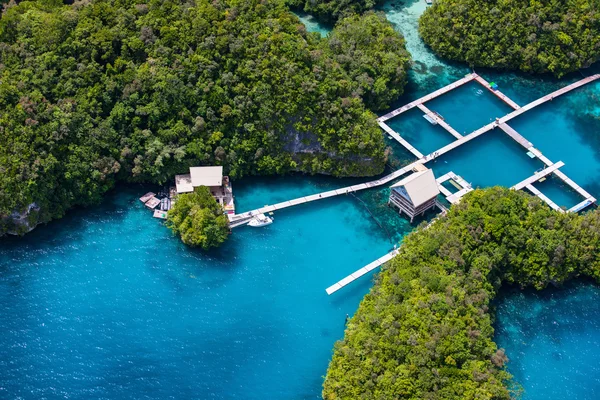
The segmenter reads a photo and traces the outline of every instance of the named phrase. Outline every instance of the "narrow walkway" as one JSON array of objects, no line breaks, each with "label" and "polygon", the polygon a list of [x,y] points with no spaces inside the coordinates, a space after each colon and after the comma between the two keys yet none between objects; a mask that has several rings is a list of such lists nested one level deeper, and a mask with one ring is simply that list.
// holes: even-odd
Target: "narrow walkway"
[{"label": "narrow walkway", "polygon": [[400,114],[413,108],[418,105],[426,102],[442,95],[475,79],[475,74],[468,74],[463,78],[437,90],[425,96],[405,105],[382,116],[378,118],[378,121],[384,122],[385,121],[395,117]]},{"label": "narrow walkway", "polygon": [[445,129],[450,133],[457,139],[464,137],[459,133],[447,123],[437,114],[433,112],[424,105],[422,104],[418,104],[417,107],[436,122],[437,124]]},{"label": "narrow walkway", "polygon": [[393,250],[393,251],[385,255],[370,263],[364,267],[358,270],[334,284],[326,289],[327,294],[330,295],[340,289],[357,279],[392,259],[398,254],[398,250]]},{"label": "narrow walkway", "polygon": [[516,131],[505,123],[501,123],[500,125],[499,123],[499,128],[501,129],[522,146],[529,150],[529,148],[533,147],[533,144],[526,139]]},{"label": "narrow walkway", "polygon": [[421,153],[408,142],[386,124],[380,121],[378,123],[380,127],[397,141],[404,147],[414,155],[418,158],[422,158],[423,154]]},{"label": "narrow walkway", "polygon": [[511,107],[516,110],[520,108],[520,106],[515,102],[507,96],[498,90],[494,90],[490,85],[489,82],[480,76],[476,74],[474,74],[475,76],[475,80],[483,86],[487,88],[488,90],[499,98]]}]

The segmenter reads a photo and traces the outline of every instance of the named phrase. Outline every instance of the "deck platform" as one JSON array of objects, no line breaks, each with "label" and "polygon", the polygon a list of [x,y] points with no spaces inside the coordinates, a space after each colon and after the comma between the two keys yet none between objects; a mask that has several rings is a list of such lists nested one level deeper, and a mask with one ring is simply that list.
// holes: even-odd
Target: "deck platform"
[{"label": "deck platform", "polygon": [[600,74],[596,74],[589,77],[580,80],[564,87],[538,99],[518,109],[503,117],[499,121],[500,123],[504,123],[519,116],[524,113],[540,105],[553,100],[553,99],[569,92],[594,81],[600,79]]},{"label": "deck platform", "polygon": [[[473,190],[471,185],[465,180],[451,171],[447,173],[436,179],[440,191],[446,198],[451,204],[455,204],[459,202],[462,197],[467,193]],[[442,183],[449,180],[452,180],[457,183],[458,187],[460,188],[458,192],[454,193],[451,192],[442,185]]]},{"label": "deck platform", "polygon": [[439,115],[433,112],[424,105],[422,104],[418,104],[417,107],[432,119],[440,126],[447,130],[450,133],[457,139],[463,138],[463,136],[442,119]]},{"label": "deck platform", "polygon": [[516,110],[520,108],[520,106],[515,102],[507,96],[498,90],[496,90],[491,87],[489,82],[480,76],[474,73],[475,77],[474,79],[483,86],[487,88],[488,90],[507,104],[511,107]]}]

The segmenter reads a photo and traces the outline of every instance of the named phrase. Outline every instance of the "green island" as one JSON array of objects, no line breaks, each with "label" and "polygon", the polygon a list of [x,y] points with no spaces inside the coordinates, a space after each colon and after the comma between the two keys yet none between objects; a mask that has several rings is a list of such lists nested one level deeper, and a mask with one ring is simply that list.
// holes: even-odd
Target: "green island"
[{"label": "green island", "polygon": [[384,108],[402,92],[409,60],[402,37],[382,15],[370,14],[341,21],[328,41],[308,32],[282,1],[197,1],[193,7],[179,1],[119,1],[101,0],[64,5],[59,0],[41,0],[7,7],[0,20],[0,223],[0,232],[25,233],[39,223],[63,216],[69,208],[99,203],[103,194],[118,182],[164,183],[192,165],[223,165],[232,180],[249,175],[283,174],[292,171],[348,176],[373,176],[383,171],[385,159],[383,138],[372,111]]},{"label": "green island", "polygon": [[177,201],[168,212],[167,226],[172,230],[174,234],[178,235],[185,244],[195,247],[199,247],[205,250],[219,246],[226,240],[229,233],[228,222],[227,216],[223,213],[223,209],[214,199],[209,190],[206,186],[200,186],[191,193],[178,194]]},{"label": "green island", "polygon": [[493,343],[493,311],[492,300],[502,285],[510,284],[541,289],[578,277],[589,277],[600,283],[600,212],[596,210],[582,215],[553,211],[538,199],[522,192],[496,187],[469,193],[443,217],[427,227],[423,226],[405,238],[397,256],[383,268],[370,292],[362,301],[355,315],[348,323],[344,339],[336,344],[324,385],[323,395],[324,399],[511,399],[511,376],[502,368],[507,356]]},{"label": "green island", "polygon": [[533,2],[518,0],[499,1],[461,0],[436,0],[432,6],[426,10],[419,20],[419,32],[423,39],[438,55],[451,60],[465,62],[474,67],[488,67],[512,70],[518,70],[529,73],[551,73],[558,77],[589,66],[600,58],[600,2],[596,0],[584,0],[541,2]]}]

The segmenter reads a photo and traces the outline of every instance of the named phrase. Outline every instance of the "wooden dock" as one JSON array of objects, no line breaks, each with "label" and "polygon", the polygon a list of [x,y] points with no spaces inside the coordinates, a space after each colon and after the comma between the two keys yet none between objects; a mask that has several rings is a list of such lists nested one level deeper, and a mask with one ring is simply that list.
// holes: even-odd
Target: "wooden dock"
[{"label": "wooden dock", "polygon": [[511,107],[516,110],[520,108],[520,106],[515,102],[507,96],[498,90],[494,90],[490,85],[490,83],[480,76],[474,73],[475,77],[474,79],[483,86],[487,88],[488,90],[507,104]]},{"label": "wooden dock", "polygon": [[446,124],[445,120],[422,104],[418,104],[417,107],[432,119],[440,126],[447,130],[450,133],[457,139],[464,137],[459,133],[447,123]]},{"label": "wooden dock", "polygon": [[330,295],[352,282],[385,263],[392,259],[398,254],[398,250],[393,250],[393,251],[383,256],[363,267],[346,277],[331,286],[326,289],[327,294]]},{"label": "wooden dock", "polygon": [[[451,204],[455,204],[459,202],[462,197],[467,193],[473,190],[470,184],[461,177],[457,175],[451,171],[447,173],[436,179],[440,191],[446,198]],[[444,187],[442,183],[449,180],[452,180],[456,182],[460,188],[460,190],[454,194]]]},{"label": "wooden dock", "polygon": [[424,103],[442,95],[475,79],[475,74],[468,74],[463,78],[437,90],[412,102],[405,105],[382,116],[378,118],[378,121],[384,122],[385,121],[395,117],[411,109],[420,104]]},{"label": "wooden dock", "polygon": [[[567,176],[557,168],[559,168],[565,164],[561,162],[560,166],[551,171],[556,176],[580,195],[585,200],[568,210],[571,211],[577,212],[596,202],[596,199]],[[528,141],[516,131],[505,123],[500,123],[499,127],[522,146],[524,147],[544,163],[547,167],[545,171],[559,163],[554,164],[551,160],[544,156],[538,149],[534,147],[532,143]],[[537,196],[548,203],[551,207],[555,209],[556,204],[554,203],[544,195],[538,195],[539,191],[534,192],[528,187],[530,184],[520,186],[522,187],[526,187]],[[522,184],[522,183],[515,185],[517,186]]]}]

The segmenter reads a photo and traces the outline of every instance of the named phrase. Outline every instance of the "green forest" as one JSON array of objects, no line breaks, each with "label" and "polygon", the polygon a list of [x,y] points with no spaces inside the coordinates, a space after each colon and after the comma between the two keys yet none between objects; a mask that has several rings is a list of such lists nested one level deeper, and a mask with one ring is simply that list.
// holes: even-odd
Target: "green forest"
[{"label": "green forest", "polygon": [[340,21],[328,40],[309,33],[281,0],[199,0],[192,3],[174,0],[111,0],[79,1],[70,6],[56,0],[43,0],[7,7],[0,22],[0,234],[13,228],[11,214],[32,209],[28,218],[33,225],[61,216],[72,206],[96,204],[117,181],[164,183],[192,165],[222,165],[233,180],[248,175],[286,173],[292,171],[331,174],[337,176],[369,176],[383,172],[385,160],[383,138],[372,111],[384,108],[402,92],[409,61],[403,39],[382,15],[372,13]]},{"label": "green forest", "polygon": [[447,216],[438,220],[426,229],[422,226],[404,239],[398,255],[383,268],[370,292],[362,301],[357,312],[347,325],[344,339],[336,344],[324,385],[323,395],[325,399],[488,399],[510,399],[511,376],[502,368],[508,357],[493,342],[493,310],[491,301],[504,283],[540,289],[577,277],[589,277],[600,283],[600,211],[596,210],[583,215],[553,211],[540,200],[523,192],[497,187],[468,193],[458,205],[454,205]]},{"label": "green forest", "polygon": [[600,58],[600,0],[558,0],[548,1],[496,0],[487,1],[473,0],[438,0],[421,16],[419,23],[419,30],[423,39],[437,54],[450,60],[463,61],[474,67],[489,67],[503,69],[518,70],[529,73],[551,73],[558,77],[589,66]]}]

